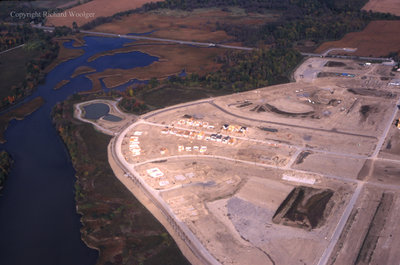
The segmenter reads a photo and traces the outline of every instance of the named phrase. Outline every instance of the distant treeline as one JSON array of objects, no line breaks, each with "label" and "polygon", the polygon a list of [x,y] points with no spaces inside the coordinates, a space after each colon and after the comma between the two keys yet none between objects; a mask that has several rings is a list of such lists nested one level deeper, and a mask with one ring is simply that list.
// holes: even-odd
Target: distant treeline
[{"label": "distant treeline", "polygon": [[201,76],[195,73],[191,73],[184,77],[176,76],[172,76],[162,81],[152,78],[148,84],[139,86],[135,90],[129,89],[122,94],[123,98],[120,102],[120,105],[124,110],[138,114],[142,114],[150,109],[142,99],[140,99],[140,94],[144,94],[152,89],[161,86],[176,86],[189,88],[192,87],[201,87],[205,89],[222,90],[228,93],[244,91],[266,86],[289,82],[290,75],[294,68],[298,65],[302,58],[299,52],[291,48],[283,47],[274,47],[269,49],[261,49],[250,52],[229,51],[222,56],[216,58],[217,62],[223,65],[218,71],[209,73]]},{"label": "distant treeline", "polygon": [[53,33],[47,33],[42,30],[34,28],[27,24],[17,25],[0,24],[0,51],[6,50],[24,43],[26,45],[22,48],[28,52],[35,55],[26,65],[26,75],[24,80],[21,80],[21,84],[5,89],[9,90],[8,96],[0,100],[0,109],[14,103],[30,94],[37,85],[44,80],[45,74],[44,70],[57,56],[59,51],[59,47],[57,42],[53,40],[54,37],[67,35],[72,33],[72,29],[65,27],[57,27]]},{"label": "distant treeline", "polygon": [[280,45],[292,45],[294,41],[305,40],[303,39],[312,40],[318,43],[325,40],[342,38],[345,33],[356,31],[361,31],[371,20],[386,19],[400,19],[394,15],[361,11],[367,0],[283,0],[281,1],[273,0],[171,0],[167,0],[162,2],[150,3],[144,5],[143,10],[150,10],[164,8],[173,9],[192,10],[196,8],[217,7],[222,7],[237,6],[244,9],[248,12],[253,12],[264,13],[268,11],[275,10],[281,12],[282,16],[280,20],[274,23],[269,22],[263,25],[241,25],[223,24],[217,23],[217,30],[224,30],[230,35],[235,37],[237,41],[243,42],[249,46],[255,46],[258,44],[268,44],[277,43]]},{"label": "distant treeline", "polygon": [[8,176],[9,172],[10,169],[12,164],[12,160],[9,154],[5,151],[0,151],[0,190],[2,189],[4,182]]},{"label": "distant treeline", "polygon": [[144,12],[159,9],[177,9],[189,11],[198,8],[202,8],[219,7],[223,10],[229,10],[228,7],[234,6],[242,8],[249,12],[266,13],[264,12],[276,11],[282,14],[281,18],[276,22],[268,22],[263,25],[236,25],[221,23],[216,23],[216,29],[226,31],[229,35],[234,36],[237,41],[243,42],[248,46],[253,46],[277,43],[280,45],[291,46],[295,41],[304,40],[312,40],[318,43],[327,40],[333,40],[342,38],[345,33],[356,31],[361,31],[371,20],[390,19],[400,19],[399,17],[389,14],[360,11],[368,0],[283,0],[279,1],[275,0],[167,0],[162,2],[148,3],[140,8],[122,12],[116,14],[111,17],[100,17],[81,27],[84,29],[91,29],[98,25],[111,22],[114,20],[133,13]]}]

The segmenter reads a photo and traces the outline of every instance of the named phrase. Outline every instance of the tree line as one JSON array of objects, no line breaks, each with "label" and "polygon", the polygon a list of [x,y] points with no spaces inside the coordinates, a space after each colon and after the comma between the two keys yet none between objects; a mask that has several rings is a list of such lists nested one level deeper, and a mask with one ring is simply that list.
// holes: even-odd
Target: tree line
[{"label": "tree line", "polygon": [[0,51],[14,47],[24,43],[26,45],[22,48],[28,53],[33,55],[26,65],[26,70],[25,77],[21,82],[21,83],[9,88],[8,96],[0,100],[0,109],[4,108],[29,95],[30,95],[39,83],[44,81],[45,75],[45,68],[57,58],[59,50],[59,44],[53,39],[56,37],[68,35],[72,33],[72,29],[65,27],[58,27],[51,33],[45,32],[42,30],[34,28],[27,24],[19,25],[0,24]]}]

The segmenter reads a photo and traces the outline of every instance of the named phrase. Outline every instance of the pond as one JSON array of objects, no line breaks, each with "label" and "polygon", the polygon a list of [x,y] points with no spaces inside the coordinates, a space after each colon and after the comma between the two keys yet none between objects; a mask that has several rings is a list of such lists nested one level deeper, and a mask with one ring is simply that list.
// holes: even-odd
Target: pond
[{"label": "pond", "polygon": [[94,103],[83,107],[85,112],[84,118],[89,119],[96,120],[108,114],[110,110],[110,109],[108,105],[103,103]]},{"label": "pond", "polygon": [[106,115],[102,118],[105,120],[113,122],[117,122],[122,120],[123,119],[119,117],[111,114],[107,114],[109,115]]}]

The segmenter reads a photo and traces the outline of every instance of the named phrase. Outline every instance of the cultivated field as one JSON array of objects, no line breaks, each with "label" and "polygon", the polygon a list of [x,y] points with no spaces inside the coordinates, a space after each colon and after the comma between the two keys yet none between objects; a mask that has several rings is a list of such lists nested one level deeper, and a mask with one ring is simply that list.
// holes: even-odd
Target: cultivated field
[{"label": "cultivated field", "polygon": [[371,56],[375,57],[386,56],[391,52],[400,52],[400,47],[398,44],[400,41],[400,21],[371,21],[363,31],[350,33],[346,34],[341,40],[337,41],[326,42],[317,48],[315,52],[322,52],[330,48],[339,48],[346,47],[357,48],[356,52],[351,54],[363,56]]},{"label": "cultivated field", "polygon": [[[99,17],[106,17],[111,16],[119,12],[125,11],[138,8],[144,4],[150,2],[155,2],[151,0],[137,0],[133,1],[129,0],[114,0],[110,5],[110,1],[104,0],[94,0],[87,3],[80,5],[74,7],[66,10],[68,16],[64,17],[49,17],[47,20],[46,25],[51,26],[66,26],[71,27],[73,22],[76,22],[80,26],[89,22]],[[71,15],[71,13],[76,13],[80,14],[84,12],[87,13],[92,13],[95,15],[88,17],[76,15]]]},{"label": "cultivated field", "polygon": [[375,12],[389,13],[400,16],[400,5],[399,1],[395,0],[369,0],[365,6],[361,9],[369,11],[370,10],[371,10]]}]

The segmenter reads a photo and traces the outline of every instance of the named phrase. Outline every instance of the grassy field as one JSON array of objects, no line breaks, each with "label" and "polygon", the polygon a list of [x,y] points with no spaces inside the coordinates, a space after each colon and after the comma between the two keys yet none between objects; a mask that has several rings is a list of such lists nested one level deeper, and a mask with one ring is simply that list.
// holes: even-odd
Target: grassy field
[{"label": "grassy field", "polygon": [[356,52],[351,54],[366,56],[375,56],[373,57],[387,56],[391,52],[400,52],[400,48],[399,44],[400,40],[400,21],[371,21],[363,31],[350,33],[346,34],[341,40],[323,43],[320,47],[317,48],[316,52],[322,52],[330,48],[336,47],[341,48],[345,47],[358,48]]},{"label": "grassy field", "polygon": [[67,146],[77,173],[76,192],[76,199],[78,210],[82,215],[82,238],[87,244],[100,250],[98,265],[103,264],[144,264],[148,265],[171,264],[185,265],[189,264],[165,229],[151,214],[125,187],[115,176],[108,163],[106,150],[111,137],[95,131],[91,125],[78,122],[72,118],[72,101],[56,106],[53,116],[55,121],[55,125]]},{"label": "grassy field", "polygon": [[26,72],[26,64],[38,54],[37,52],[33,52],[27,51],[22,47],[21,47],[2,54],[0,56],[0,100],[7,96],[9,96],[11,87],[20,85],[25,78]]},{"label": "grassy field", "polygon": [[156,108],[162,108],[173,105],[204,98],[218,96],[231,93],[231,91],[215,90],[209,90],[199,87],[198,88],[173,85],[164,85],[143,93],[139,93],[138,97],[151,107]]},{"label": "grassy field", "polygon": [[148,13],[133,14],[126,16],[119,20],[97,26],[94,30],[101,32],[106,32],[122,34],[151,32],[148,36],[181,40],[205,42],[227,42],[232,41],[232,37],[228,36],[225,31],[217,30],[216,23],[235,25],[260,25],[269,22],[275,21],[280,17],[279,13],[255,14],[247,14],[241,9],[236,8],[229,11],[222,11],[218,8],[196,9],[191,12],[176,10],[158,10]]}]

